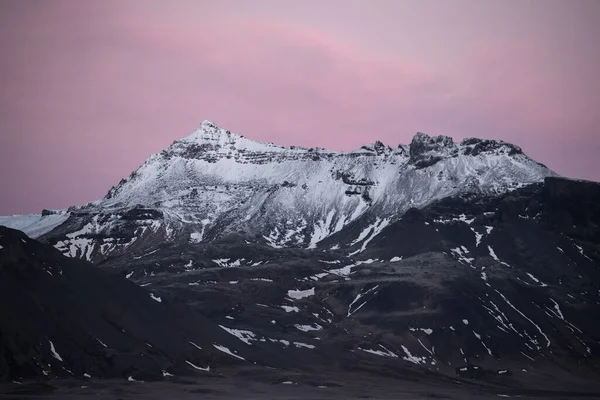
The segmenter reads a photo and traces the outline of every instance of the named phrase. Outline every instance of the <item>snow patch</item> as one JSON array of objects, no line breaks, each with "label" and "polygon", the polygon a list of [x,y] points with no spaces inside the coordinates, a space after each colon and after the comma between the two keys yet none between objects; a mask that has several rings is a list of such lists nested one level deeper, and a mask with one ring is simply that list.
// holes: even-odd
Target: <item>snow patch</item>
[{"label": "snow patch", "polygon": [[221,328],[230,334],[236,337],[243,342],[249,345],[252,345],[251,341],[256,341],[256,336],[253,332],[245,330],[241,330],[230,328],[224,327],[226,326],[219,325],[220,329]]},{"label": "snow patch", "polygon": [[295,328],[299,330],[304,332],[317,331],[322,329],[322,326],[318,325],[320,324],[315,324],[315,326],[310,325],[306,325],[294,324]]},{"label": "snow patch", "polygon": [[195,347],[200,350],[202,350],[202,348],[198,345],[195,343],[191,341],[188,342],[193,345]]},{"label": "snow patch", "polygon": [[300,342],[293,342],[294,346],[298,348],[302,348],[315,349],[315,346],[313,345],[308,344]]},{"label": "snow patch", "polygon": [[410,327],[409,330],[414,332],[421,331],[428,335],[431,335],[433,333],[433,329],[427,328],[416,328]]},{"label": "snow patch", "polygon": [[214,347],[218,350],[236,358],[240,359],[245,361],[246,360],[242,357],[233,353],[233,352],[226,347],[221,345],[213,344]]},{"label": "snow patch", "polygon": [[510,267],[510,265],[505,262],[501,261],[496,254],[491,246],[488,245],[488,250],[491,257],[496,261],[506,266]]},{"label": "snow patch", "polygon": [[160,303],[162,302],[162,298],[157,296],[152,293],[150,293],[150,297],[154,300]]},{"label": "snow patch", "polygon": [[290,298],[298,300],[304,298],[314,295],[315,293],[314,286],[313,288],[305,290],[290,290],[286,293]]},{"label": "snow patch", "polygon": [[60,356],[56,350],[54,345],[52,341],[49,340],[50,348],[52,355],[54,358],[62,362],[64,362],[64,361],[61,356]]},{"label": "snow patch", "polygon": [[377,350],[364,348],[358,347],[359,350],[372,354],[384,357],[394,358],[398,358],[398,355],[384,348],[384,347],[380,345],[385,350]]},{"label": "snow patch", "polygon": [[[204,371],[205,372],[209,372],[210,370],[210,366],[203,368],[196,365],[187,360],[186,359],[186,363],[196,370]],[[163,371],[163,376],[174,376],[169,374],[165,375],[165,371]]]},{"label": "snow patch", "polygon": [[424,364],[426,363],[426,358],[424,357],[413,356],[407,348],[403,345],[401,345],[402,348],[405,353],[406,356],[401,357],[406,361],[408,361],[413,363],[417,365]]}]

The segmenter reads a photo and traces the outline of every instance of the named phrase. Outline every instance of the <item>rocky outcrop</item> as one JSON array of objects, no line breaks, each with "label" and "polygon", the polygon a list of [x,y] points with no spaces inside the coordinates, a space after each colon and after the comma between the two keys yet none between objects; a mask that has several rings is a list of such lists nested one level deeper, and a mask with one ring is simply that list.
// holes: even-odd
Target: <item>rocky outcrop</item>
[{"label": "rocky outcrop", "polygon": [[413,138],[410,145],[410,160],[409,162],[419,169],[429,167],[435,164],[445,158],[456,156],[458,153],[458,149],[451,138],[447,136],[439,136],[431,137],[424,133],[418,132]]}]

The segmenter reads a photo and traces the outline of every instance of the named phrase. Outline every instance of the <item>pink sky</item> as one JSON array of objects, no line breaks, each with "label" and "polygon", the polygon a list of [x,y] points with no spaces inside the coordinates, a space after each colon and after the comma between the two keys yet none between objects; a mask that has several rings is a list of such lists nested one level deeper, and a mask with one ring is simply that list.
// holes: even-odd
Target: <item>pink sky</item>
[{"label": "pink sky", "polygon": [[59,208],[82,204],[102,197],[110,187],[140,165],[150,155],[192,132],[203,119],[253,139],[281,144],[348,150],[379,140],[390,145],[409,142],[416,131],[453,136],[456,141],[469,136],[502,139],[520,145],[528,155],[566,176],[600,181],[600,1],[594,0],[409,0],[264,0],[182,0],[178,1],[148,0],[57,1],[0,0],[0,215],[39,212],[44,208]]}]

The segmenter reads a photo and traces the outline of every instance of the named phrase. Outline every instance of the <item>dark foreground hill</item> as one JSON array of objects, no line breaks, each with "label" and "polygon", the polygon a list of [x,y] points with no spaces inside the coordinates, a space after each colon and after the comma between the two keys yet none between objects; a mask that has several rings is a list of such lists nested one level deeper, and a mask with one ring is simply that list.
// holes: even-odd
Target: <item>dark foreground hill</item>
[{"label": "dark foreground hill", "polygon": [[0,227],[0,380],[11,380],[32,377],[52,377],[154,379],[172,374],[187,373],[197,367],[209,370],[212,363],[227,364],[232,357],[218,350],[214,345],[229,349],[236,354],[239,343],[206,318],[176,303],[165,300],[128,280],[76,259],[67,258],[54,248],[31,239],[19,231]]}]

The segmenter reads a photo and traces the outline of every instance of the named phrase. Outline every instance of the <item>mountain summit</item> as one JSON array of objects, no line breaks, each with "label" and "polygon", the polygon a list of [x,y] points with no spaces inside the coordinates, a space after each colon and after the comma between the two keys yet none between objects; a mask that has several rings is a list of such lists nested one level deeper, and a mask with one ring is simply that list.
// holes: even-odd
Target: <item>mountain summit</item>
[{"label": "mountain summit", "polygon": [[[252,242],[266,243],[274,247],[296,247],[315,248],[326,238],[333,240],[343,229],[376,226],[380,229],[397,220],[410,208],[425,206],[448,196],[473,195],[495,196],[555,175],[552,171],[523,154],[519,147],[500,141],[477,139],[466,139],[457,144],[448,136],[431,137],[418,132],[409,145],[390,147],[378,141],[351,152],[337,152],[316,148],[286,147],[254,141],[226,130],[209,121],[204,121],[192,134],[174,142],[170,147],[149,157],[144,164],[111,189],[105,197],[82,207],[75,207],[51,218],[28,216],[29,220],[38,221],[36,235],[40,236],[54,230],[54,237],[65,235],[56,244],[65,254],[93,259],[106,257],[114,251],[122,251],[139,235],[152,235],[167,241],[184,238],[193,242],[204,242],[241,232]],[[20,227],[26,225],[17,217],[3,220],[5,224]],[[147,220],[140,217],[138,209],[143,209]],[[114,215],[126,215],[125,220]],[[358,242],[352,246],[362,248]]]}]

